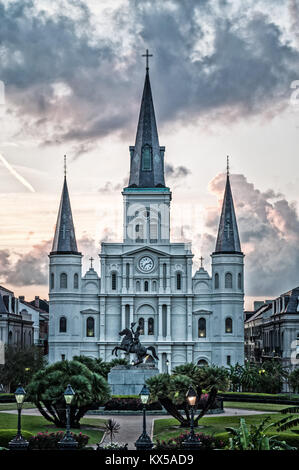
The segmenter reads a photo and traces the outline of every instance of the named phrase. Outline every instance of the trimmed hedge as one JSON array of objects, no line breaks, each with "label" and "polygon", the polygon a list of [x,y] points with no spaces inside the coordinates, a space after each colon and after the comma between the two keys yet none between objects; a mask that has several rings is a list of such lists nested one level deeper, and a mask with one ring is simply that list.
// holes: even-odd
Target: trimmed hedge
[{"label": "trimmed hedge", "polygon": [[0,403],[8,403],[15,402],[15,398],[14,393],[2,393],[4,394],[0,394]]},{"label": "trimmed hedge", "polygon": [[[289,445],[298,449],[299,449],[299,434],[289,431],[291,432],[285,432],[277,433],[276,435],[275,431],[266,433],[269,436],[275,435],[277,440],[284,441]],[[214,435],[215,438],[224,442],[227,447],[229,444],[229,440],[230,434],[227,432],[221,432],[223,433],[218,433]]]},{"label": "trimmed hedge", "polygon": [[[105,411],[115,410],[120,411],[120,410],[133,411],[138,411],[143,409],[143,406],[139,397],[137,398],[132,398],[132,396],[128,397],[130,398],[113,398],[106,402],[105,407]],[[147,410],[162,410],[162,407],[159,402],[155,402],[147,405]]]},{"label": "trimmed hedge", "polygon": [[[0,447],[4,447],[8,448],[8,445],[11,440],[15,437],[17,433],[16,429],[0,429]],[[26,431],[22,431],[22,436],[23,436],[25,440],[29,441],[29,439],[34,435],[30,432]]]},{"label": "trimmed hedge", "polygon": [[258,403],[270,403],[292,405],[299,405],[299,398],[293,396],[291,400],[288,394],[270,394],[243,392],[219,392],[217,397],[221,397],[225,401],[249,402]]}]

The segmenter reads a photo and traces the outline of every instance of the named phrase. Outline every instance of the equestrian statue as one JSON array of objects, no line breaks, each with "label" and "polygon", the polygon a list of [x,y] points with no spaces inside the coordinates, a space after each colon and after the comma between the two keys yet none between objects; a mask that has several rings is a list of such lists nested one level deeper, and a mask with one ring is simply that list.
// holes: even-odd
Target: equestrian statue
[{"label": "equestrian statue", "polygon": [[[120,350],[125,351],[126,354],[135,353],[137,357],[137,361],[132,364],[137,365],[143,362],[143,359],[147,356],[151,357],[159,361],[159,359],[153,346],[145,347],[140,343],[139,337],[141,333],[142,327],[138,325],[135,331],[133,330],[136,323],[131,323],[131,328],[126,328],[119,332],[119,336],[123,336],[120,346],[116,346],[112,352],[112,356],[114,353],[116,357],[118,356],[117,351]],[[150,351],[150,353],[147,352]]]}]

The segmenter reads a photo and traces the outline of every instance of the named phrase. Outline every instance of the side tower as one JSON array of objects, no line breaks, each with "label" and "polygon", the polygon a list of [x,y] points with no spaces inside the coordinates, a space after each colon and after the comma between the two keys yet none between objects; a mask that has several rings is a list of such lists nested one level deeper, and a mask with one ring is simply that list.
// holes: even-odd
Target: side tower
[{"label": "side tower", "polygon": [[159,142],[149,75],[148,58],[148,50],[146,54],[147,61],[145,81],[136,136],[135,146],[130,146],[130,175],[128,187],[123,189],[124,203],[124,243],[129,244],[169,244],[170,232],[169,212],[171,197],[171,191],[165,186],[164,173],[164,157],[165,147],[160,147]]},{"label": "side tower", "polygon": [[244,363],[244,323],[243,319],[244,289],[244,255],[241,250],[237,223],[230,183],[229,170],[227,167],[227,175],[225,191],[215,251],[212,255],[213,311],[213,333],[212,362],[219,365],[227,366],[231,364]]},{"label": "side tower", "polygon": [[81,280],[82,255],[78,252],[66,177],[65,173],[62,193],[57,220],[52,249],[49,255],[49,338],[49,363],[64,359],[71,359],[73,355],[77,354],[78,350],[73,348],[74,344],[79,341],[80,329],[80,302]]}]

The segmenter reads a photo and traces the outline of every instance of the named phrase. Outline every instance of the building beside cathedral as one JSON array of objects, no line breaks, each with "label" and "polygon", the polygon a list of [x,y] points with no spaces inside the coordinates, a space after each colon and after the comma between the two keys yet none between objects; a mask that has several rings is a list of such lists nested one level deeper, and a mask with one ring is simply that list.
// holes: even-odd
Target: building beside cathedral
[{"label": "building beside cathedral", "polygon": [[142,334],[140,338],[142,344],[155,346],[159,359],[159,371],[165,371],[169,360],[169,370],[176,366],[187,362],[215,364],[224,366],[244,362],[243,271],[244,265],[232,195],[228,173],[215,250],[212,254],[212,276],[202,267],[192,276],[192,262],[193,256],[190,243],[171,243],[170,238],[170,215],[171,193],[164,180],[164,159],[165,147],[160,146],[158,136],[148,68],[147,66],[136,137],[135,146],[130,146],[130,176],[128,186],[123,189],[124,215],[123,243],[102,242],[100,255],[101,272],[97,273],[92,266],[82,278],[82,254],[78,252],[66,177],[65,176],[52,250],[49,256],[49,288],[50,310],[49,335],[49,361],[54,362],[81,354],[91,357],[100,357],[108,361],[112,359],[112,349],[120,343],[119,331],[130,326],[133,321],[140,324]]}]

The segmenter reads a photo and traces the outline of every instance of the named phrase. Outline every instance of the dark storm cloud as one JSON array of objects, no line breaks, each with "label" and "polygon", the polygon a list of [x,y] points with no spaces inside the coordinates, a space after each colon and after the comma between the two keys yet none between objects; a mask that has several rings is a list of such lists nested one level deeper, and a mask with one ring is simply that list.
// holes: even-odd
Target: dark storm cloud
[{"label": "dark storm cloud", "polygon": [[[277,295],[298,285],[299,241],[299,219],[296,205],[286,200],[283,195],[271,190],[263,192],[255,188],[253,184],[249,183],[244,175],[239,174],[230,176],[242,248],[245,254],[246,295],[252,296]],[[225,184],[225,175],[220,174],[210,183],[210,190],[222,200]],[[219,208],[217,219],[214,209],[207,212],[208,227],[217,234],[219,219]]]},{"label": "dark storm cloud", "polygon": [[[0,5],[0,57],[0,77],[6,84],[7,100],[22,121],[22,134],[38,136],[47,145],[69,140],[75,158],[88,152],[99,138],[116,131],[132,138],[136,124],[143,77],[143,63],[140,55],[146,46],[155,54],[151,64],[151,75],[159,125],[179,119],[188,122],[208,113],[215,114],[214,119],[231,119],[259,113],[271,114],[289,98],[289,84],[298,76],[299,52],[283,41],[279,26],[273,23],[268,16],[245,7],[240,2],[240,9],[233,12],[230,4],[206,1],[176,0],[165,2],[154,0],[147,2],[133,0],[115,12],[111,19],[111,35],[100,39],[92,21],[92,16],[84,2],[69,0],[69,6],[77,12],[72,17],[65,8],[54,15],[37,10],[34,1],[22,0]],[[124,30],[130,39],[125,58],[121,35]],[[296,2],[292,1],[289,5],[290,11],[295,11]]]},{"label": "dark storm cloud", "polygon": [[188,175],[192,173],[191,172],[187,167],[181,165],[176,167],[171,164],[167,163],[166,165],[165,163],[165,175],[166,179],[172,180],[176,180],[184,178]]}]

